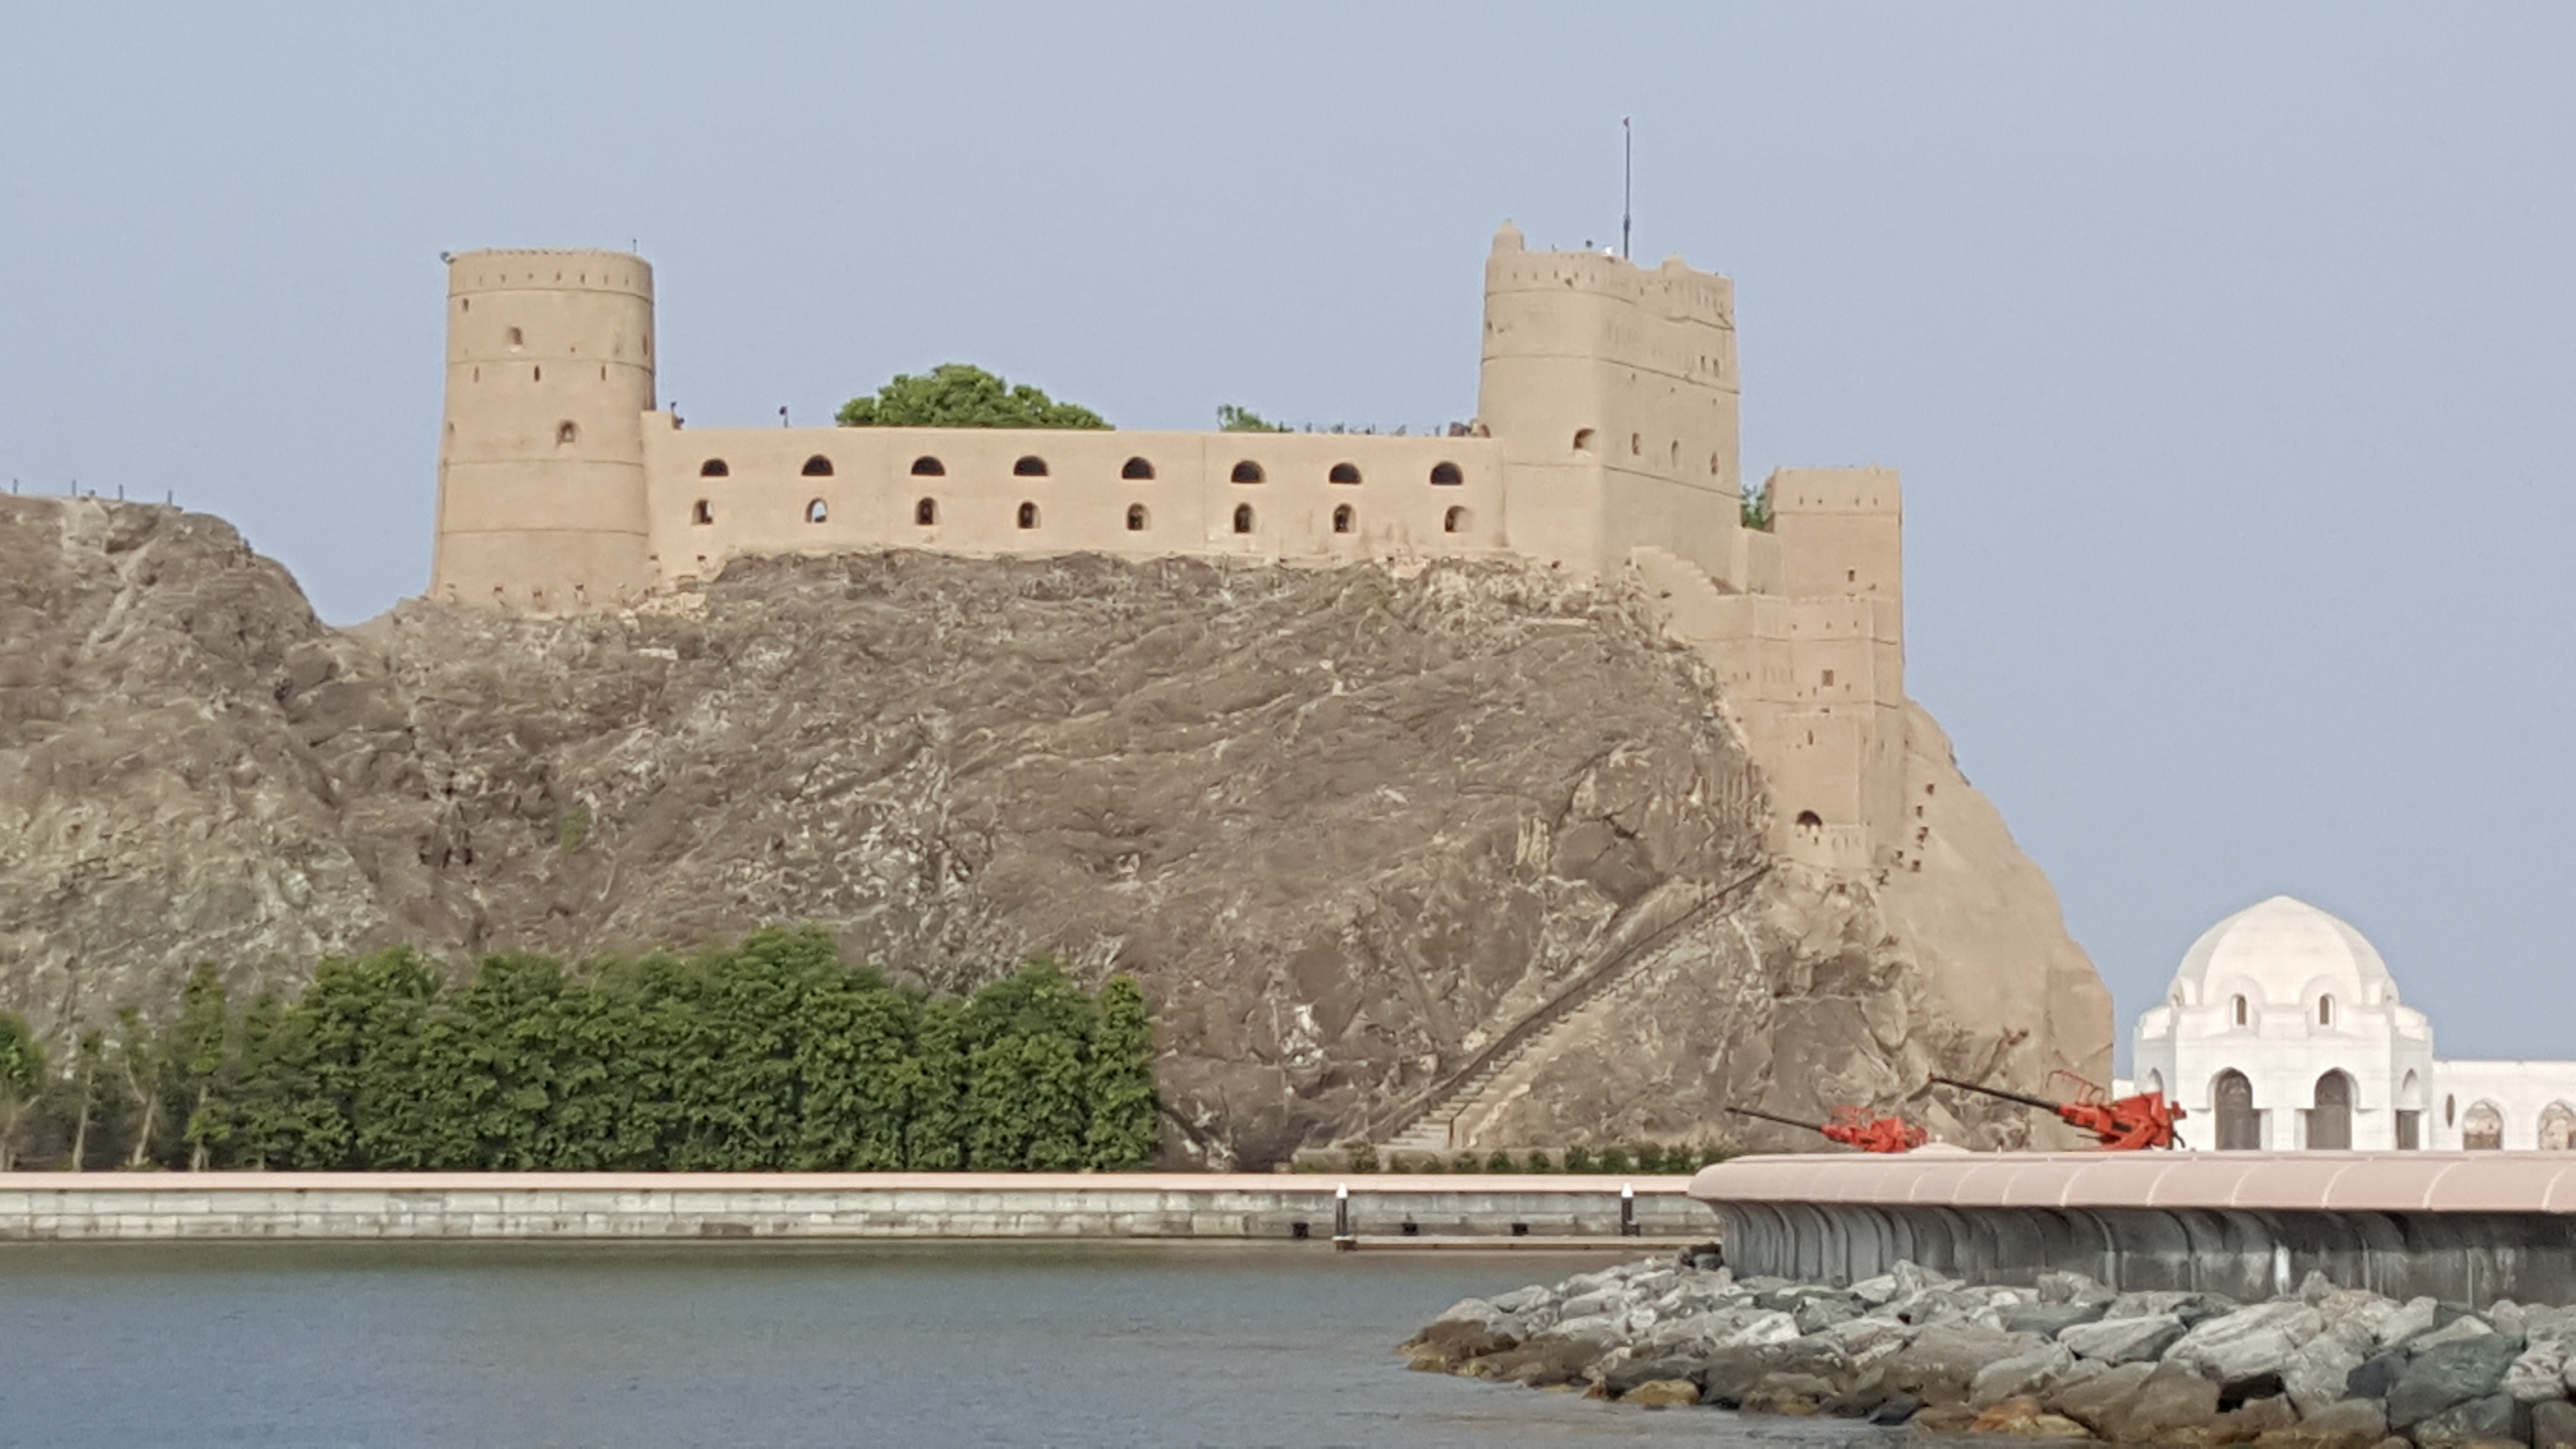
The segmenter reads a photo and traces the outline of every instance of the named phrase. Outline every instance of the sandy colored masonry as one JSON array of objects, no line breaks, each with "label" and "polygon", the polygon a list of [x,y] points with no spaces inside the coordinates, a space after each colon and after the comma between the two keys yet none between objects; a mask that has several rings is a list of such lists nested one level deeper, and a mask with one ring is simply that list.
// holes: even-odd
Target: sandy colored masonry
[{"label": "sandy colored masonry", "polygon": [[1335,1235],[1337,1186],[1349,1185],[1352,1231],[1366,1236],[1402,1237],[1408,1222],[1423,1236],[1512,1236],[1516,1223],[1532,1237],[1620,1237],[1622,1189],[1634,1190],[1634,1220],[1644,1237],[1708,1236],[1715,1218],[1686,1195],[1684,1178],[1370,1176],[1127,1174],[20,1174],[0,1175],[0,1240],[55,1241],[275,1239],[790,1239],[1103,1238],[1322,1241]]},{"label": "sandy colored masonry", "polygon": [[433,599],[551,614],[617,609],[715,575],[733,558],[915,547],[974,556],[1200,556],[1310,565],[1505,556],[1598,577],[1633,575],[1718,678],[1775,795],[1774,852],[1840,874],[1921,870],[1923,771],[1910,770],[1903,672],[1902,502],[1896,473],[1880,468],[1781,469],[1770,479],[1771,528],[1744,527],[1733,283],[1670,258],[1651,268],[1594,252],[1531,251],[1506,223],[1486,259],[1477,418],[1444,436],[804,428],[685,429],[657,398],[653,270],[639,257],[611,251],[485,250],[450,262]]}]

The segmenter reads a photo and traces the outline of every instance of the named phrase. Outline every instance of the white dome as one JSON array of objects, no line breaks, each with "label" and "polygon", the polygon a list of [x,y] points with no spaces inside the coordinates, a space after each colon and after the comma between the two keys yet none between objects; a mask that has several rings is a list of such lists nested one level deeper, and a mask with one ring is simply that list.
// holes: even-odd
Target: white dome
[{"label": "white dome", "polygon": [[2274,896],[2224,919],[2202,935],[2188,951],[2174,977],[2171,999],[2194,1004],[2205,1002],[2213,982],[2249,983],[2261,1000],[2276,1002],[2301,1002],[2310,985],[2322,979],[2354,1001],[2394,1006],[2399,999],[2395,984],[2380,954],[2353,926],[2327,912],[2288,896]]}]

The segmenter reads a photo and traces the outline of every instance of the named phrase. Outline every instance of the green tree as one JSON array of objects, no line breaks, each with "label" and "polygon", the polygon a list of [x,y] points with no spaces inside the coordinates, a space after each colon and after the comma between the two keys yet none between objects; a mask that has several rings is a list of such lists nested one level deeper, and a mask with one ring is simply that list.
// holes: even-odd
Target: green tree
[{"label": "green tree", "polygon": [[1284,433],[1290,431],[1286,426],[1273,423],[1242,407],[1229,403],[1218,405],[1217,414],[1220,432],[1233,432]]},{"label": "green tree", "polygon": [[169,1044],[144,1020],[138,1007],[126,1006],[116,1012],[117,1036],[113,1058],[114,1076],[132,1110],[131,1138],[125,1166],[140,1169],[155,1161],[156,1139],[163,1125],[163,1111],[169,1085]]},{"label": "green tree", "polygon": [[232,1128],[232,1089],[237,1062],[232,1050],[231,1018],[225,989],[212,963],[201,963],[192,973],[184,989],[180,1016],[172,1032],[170,1058],[184,1106],[182,1139],[189,1149],[189,1170],[202,1172],[212,1166],[217,1153],[229,1142]]},{"label": "green tree", "polygon": [[105,1064],[104,1034],[94,1028],[81,1031],[76,1041],[74,1064],[68,1086],[73,1102],[74,1129],[67,1162],[69,1170],[77,1172],[86,1169],[89,1131],[97,1110],[97,1085]]},{"label": "green tree", "polygon": [[966,1055],[965,1004],[952,1000],[930,1000],[920,1005],[914,1052],[904,1075],[904,1092],[909,1111],[905,1129],[904,1166],[911,1171],[955,1170],[966,1165],[967,1119],[965,1101]]},{"label": "green tree", "polygon": [[1104,1171],[1136,1170],[1152,1163],[1159,1149],[1158,1104],[1154,1087],[1152,1025],[1144,994],[1133,978],[1122,975],[1111,979],[1100,992],[1098,1017],[1091,1046],[1087,1095],[1090,1116],[1085,1151],[1087,1166]]},{"label": "green tree", "polygon": [[23,1127],[44,1090],[47,1080],[44,1050],[22,1016],[15,1012],[0,1011],[0,1173],[15,1169]]},{"label": "green tree", "polygon": [[1767,482],[1744,497],[1739,510],[1743,527],[1765,531],[1772,529],[1772,500]]},{"label": "green tree", "polygon": [[1034,386],[1009,384],[1003,379],[971,364],[940,364],[925,375],[898,374],[872,397],[854,398],[840,409],[836,420],[843,426],[1073,429],[1098,430],[1110,427],[1096,412],[1074,404],[1056,402]]},{"label": "green tree", "polygon": [[1070,981],[1056,962],[1042,959],[977,991],[966,1008],[966,1089],[967,1167],[977,1171],[1070,1170],[1083,1166],[1089,1121],[1087,1057],[1099,1005]]}]

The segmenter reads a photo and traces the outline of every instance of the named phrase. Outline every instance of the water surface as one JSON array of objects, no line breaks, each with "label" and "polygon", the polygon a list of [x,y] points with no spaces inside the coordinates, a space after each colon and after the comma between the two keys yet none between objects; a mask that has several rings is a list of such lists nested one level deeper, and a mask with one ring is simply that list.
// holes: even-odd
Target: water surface
[{"label": "water surface", "polygon": [[1451,1302],[1616,1261],[1517,1254],[1335,1254],[1318,1247],[939,1245],[692,1245],[156,1245],[0,1247],[0,1443],[60,1445],[1030,1445],[1391,1446],[1395,1449],[1641,1443],[1883,1444],[1884,1434],[1843,1423],[1738,1419],[1709,1410],[1648,1411],[1404,1370],[1390,1347]]}]

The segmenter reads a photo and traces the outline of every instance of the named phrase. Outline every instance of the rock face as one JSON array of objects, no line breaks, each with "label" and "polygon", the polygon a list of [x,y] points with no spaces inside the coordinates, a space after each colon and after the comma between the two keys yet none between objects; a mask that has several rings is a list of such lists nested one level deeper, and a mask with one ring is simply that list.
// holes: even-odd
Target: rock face
[{"label": "rock face", "polygon": [[[570,955],[693,946],[768,923],[816,922],[902,980],[962,988],[1032,952],[1061,953],[1078,972],[1133,971],[1155,1001],[1177,1154],[1258,1167],[1303,1146],[1399,1127],[1484,1047],[1585,997],[1586,1011],[1494,1095],[1478,1140],[1501,1145],[1711,1137],[1729,1100],[1813,1113],[1842,1100],[1891,1106],[1935,1070],[2038,1087],[2053,1067],[2101,1071],[2109,1023],[1968,1012],[2028,961],[2059,978],[2080,961],[2036,872],[1995,828],[1941,868],[2001,901],[1967,924],[1898,889],[1810,876],[1763,854],[1764,789],[1699,662],[1663,638],[1647,601],[1511,563],[1319,570],[1192,562],[978,561],[907,552],[748,564],[640,614],[542,621],[412,603],[352,631],[321,625],[288,576],[215,519],[146,506],[7,498],[0,511],[0,999],[55,1039],[126,1004],[166,1007],[193,963],[214,960],[237,991],[296,984],[320,956],[409,941],[462,971],[477,952],[522,948]],[[1928,1117],[1956,1140],[2015,1140],[2027,1119],[2007,1110],[1981,1124]],[[1956,944],[1977,931],[2010,947],[1969,963]]]},{"label": "rock face", "polygon": [[[1738,1278],[1702,1249],[1674,1262],[1645,1260],[1453,1306],[1399,1350],[1416,1369],[1585,1388],[1596,1397],[1625,1400],[1648,1384],[1661,1386],[1645,1402],[1911,1423],[1921,1436],[1952,1434],[2069,1438],[2184,1449],[2251,1443],[2262,1449],[2454,1449],[2522,1444],[2554,1449],[2576,1442],[2576,1409],[2561,1378],[2576,1340],[2576,1312],[2499,1302],[2476,1314],[2448,1305],[2453,1322],[2391,1339],[2340,1387],[2303,1392],[2286,1381],[2303,1351],[2325,1341],[2353,1354],[2374,1325],[2421,1318],[2391,1300],[2313,1280],[2297,1296],[2244,1306],[2212,1294],[2117,1293],[2076,1275],[2052,1273],[2038,1288],[1958,1283],[1911,1264],[1846,1288]],[[1994,1327],[2045,1297],[2104,1308],[2103,1318],[2042,1333]],[[1763,1330],[1781,1303],[1833,1300],[1851,1309],[1819,1330]],[[2163,1341],[2143,1354],[2107,1332],[2124,1324]]]}]

